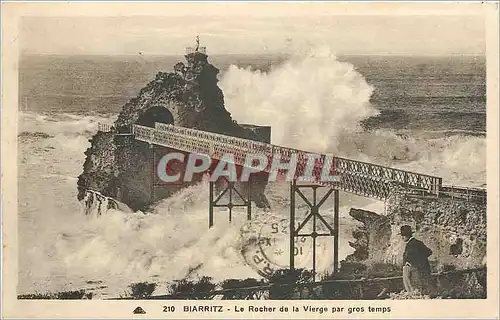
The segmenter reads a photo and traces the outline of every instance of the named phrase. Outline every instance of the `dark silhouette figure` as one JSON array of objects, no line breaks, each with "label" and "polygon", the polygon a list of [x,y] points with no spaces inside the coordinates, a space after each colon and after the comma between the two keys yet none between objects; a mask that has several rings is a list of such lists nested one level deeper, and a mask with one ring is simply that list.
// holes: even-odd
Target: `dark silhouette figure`
[{"label": "dark silhouette figure", "polygon": [[418,240],[413,237],[413,232],[410,226],[405,225],[400,228],[400,234],[405,241],[406,245],[403,257],[403,281],[406,291],[411,292],[417,290],[423,293],[427,293],[430,288],[430,280],[431,272],[428,257],[432,254],[432,250],[427,247],[422,241]]}]

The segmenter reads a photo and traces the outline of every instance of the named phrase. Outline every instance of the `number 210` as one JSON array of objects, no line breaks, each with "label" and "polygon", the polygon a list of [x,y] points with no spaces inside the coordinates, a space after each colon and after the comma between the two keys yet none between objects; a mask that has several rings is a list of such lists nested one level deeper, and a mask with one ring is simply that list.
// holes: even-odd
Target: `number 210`
[{"label": "number 210", "polygon": [[163,306],[163,312],[174,312],[175,310],[175,306]]}]

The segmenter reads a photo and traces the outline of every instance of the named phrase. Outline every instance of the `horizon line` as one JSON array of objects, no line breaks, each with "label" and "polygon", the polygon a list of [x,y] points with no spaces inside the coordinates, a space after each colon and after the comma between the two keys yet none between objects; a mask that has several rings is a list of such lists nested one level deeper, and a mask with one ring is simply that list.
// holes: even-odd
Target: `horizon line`
[{"label": "horizon line", "polygon": [[[97,56],[116,57],[125,56],[132,57],[130,56],[141,57],[177,57],[186,55],[184,54],[179,54],[169,53],[165,54],[157,53],[140,53],[133,54],[135,53],[77,53],[73,54],[69,53],[19,53],[19,56],[76,56]],[[422,57],[432,56],[441,57],[458,56],[481,57],[486,57],[486,53],[445,53],[441,54],[437,53],[430,53],[426,54],[422,53],[415,54],[405,53],[339,53],[333,55],[338,56],[389,56]],[[260,55],[283,56],[293,56],[293,54],[284,52],[276,52],[272,53],[266,52],[260,53],[216,53],[208,54],[208,56],[226,56],[230,55],[235,56],[240,55],[256,56]]]}]

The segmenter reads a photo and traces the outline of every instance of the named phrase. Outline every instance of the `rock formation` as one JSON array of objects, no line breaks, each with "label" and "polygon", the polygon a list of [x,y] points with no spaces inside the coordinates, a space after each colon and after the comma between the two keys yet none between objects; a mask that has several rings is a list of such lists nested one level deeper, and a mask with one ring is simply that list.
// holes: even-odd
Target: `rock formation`
[{"label": "rock formation", "polygon": [[381,263],[401,264],[404,243],[398,234],[400,226],[406,224],[411,225],[416,237],[424,242],[434,252],[429,259],[435,271],[452,266],[457,269],[480,267],[485,264],[486,254],[486,205],[462,199],[438,198],[419,198],[402,196],[388,210],[387,215],[381,215],[369,211],[351,208],[350,215],[363,224],[352,233],[355,239],[350,245],[356,249],[354,253],[347,257],[346,261],[364,262],[368,264]]},{"label": "rock formation", "polygon": [[[195,181],[175,185],[161,186],[155,185],[153,176],[154,170],[154,154],[166,154],[170,149],[158,146],[151,147],[147,143],[136,141],[131,134],[131,125],[136,124],[153,127],[155,122],[159,122],[266,142],[270,142],[270,128],[237,124],[224,106],[224,96],[217,84],[219,70],[208,62],[208,56],[197,48],[185,54],[186,64],[180,62],[175,65],[173,72],[159,72],[153,80],[140,90],[138,96],[126,103],[115,122],[111,132],[98,132],[90,141],[92,146],[85,152],[86,158],[83,171],[78,180],[78,200],[84,199],[88,190],[96,191],[104,196],[111,197],[126,204],[135,210],[144,209],[157,200],[167,197],[179,190],[200,180],[201,176]],[[252,198],[258,206],[265,206],[267,202],[263,193],[266,182],[259,182],[252,185]]]},{"label": "rock formation", "polygon": [[[437,198],[420,198],[404,196],[398,196],[389,206],[384,216],[370,211],[352,208],[349,214],[355,219],[363,223],[352,232],[355,240],[349,243],[356,251],[341,262],[341,271],[352,274],[349,268],[378,268],[380,275],[371,275],[375,277],[389,277],[402,274],[402,256],[405,244],[398,233],[401,225],[411,225],[417,239],[422,240],[433,252],[429,259],[434,277],[433,297],[448,298],[486,298],[486,205],[463,199]],[[377,282],[378,286],[368,288],[363,282],[364,297],[375,298],[373,294],[381,291],[394,293],[403,290],[402,278]],[[405,299],[406,292],[394,295],[394,299]]]},{"label": "rock formation", "polygon": [[372,259],[379,255],[375,252],[385,251],[388,247],[391,234],[391,229],[390,222],[388,218],[370,211],[359,209],[351,208],[349,213],[351,217],[362,223],[352,233],[355,241],[348,243],[355,249],[354,253],[346,257],[346,261],[352,261],[359,262]]}]

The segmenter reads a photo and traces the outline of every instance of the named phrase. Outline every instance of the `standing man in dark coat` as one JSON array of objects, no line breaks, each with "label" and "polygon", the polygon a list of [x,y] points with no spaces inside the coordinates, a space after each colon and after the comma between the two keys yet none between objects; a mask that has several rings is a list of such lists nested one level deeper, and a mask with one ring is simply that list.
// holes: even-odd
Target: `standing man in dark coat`
[{"label": "standing man in dark coat", "polygon": [[400,229],[400,234],[405,241],[406,245],[403,257],[403,282],[406,291],[411,292],[418,290],[422,293],[426,293],[430,285],[430,274],[431,272],[428,257],[432,254],[432,250],[427,247],[422,241],[418,240],[413,237],[413,232],[410,226],[404,224]]}]

